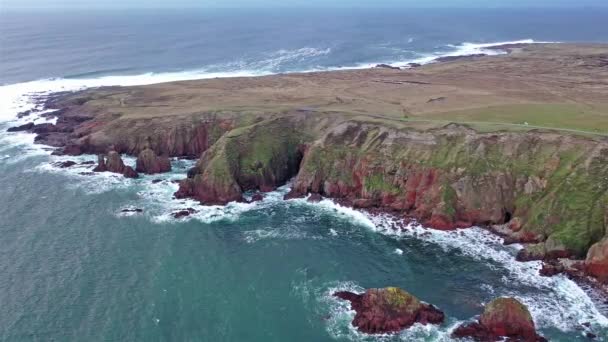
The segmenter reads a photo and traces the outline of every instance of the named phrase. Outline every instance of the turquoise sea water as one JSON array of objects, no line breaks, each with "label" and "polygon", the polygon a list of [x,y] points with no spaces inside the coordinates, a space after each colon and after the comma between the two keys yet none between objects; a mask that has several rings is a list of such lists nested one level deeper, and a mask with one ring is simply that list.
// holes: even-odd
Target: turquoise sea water
[{"label": "turquoise sea water", "polygon": [[[608,36],[599,12],[529,12],[391,13],[377,12],[363,13],[216,14],[176,13],[135,14],[0,13],[2,38],[0,104],[0,341],[448,341],[451,328],[480,314],[482,305],[497,296],[515,296],[527,304],[541,333],[555,341],[585,341],[588,330],[608,341],[608,321],[605,304],[564,277],[545,278],[538,276],[539,263],[515,263],[518,246],[504,247],[498,238],[478,228],[451,232],[438,232],[411,225],[406,231],[393,230],[394,217],[369,215],[325,201],[313,205],[304,200],[282,201],[289,185],[267,195],[264,201],[254,204],[230,204],[225,207],[203,207],[191,201],[175,201],[171,195],[193,162],[174,160],[174,172],[130,181],[111,174],[80,175],[90,171],[87,165],[62,170],[52,164],[61,160],[92,161],[95,156],[53,157],[45,147],[32,145],[33,135],[5,133],[6,128],[24,122],[15,119],[16,113],[33,107],[32,95],[106,85],[146,84],[172,80],[365,66],[379,62],[405,63],[445,54],[462,54],[483,51],[486,43],[526,39],[559,41],[576,40],[600,41]],[[446,323],[438,327],[417,327],[395,336],[369,336],[357,333],[350,325],[354,312],[330,295],[335,290],[361,291],[368,287],[399,286],[446,312]],[[191,206],[199,212],[186,220],[174,220],[170,213]],[[143,208],[142,214],[122,214],[124,208]]]},{"label": "turquoise sea water", "polygon": [[[564,277],[544,278],[537,275],[538,263],[515,263],[516,247],[503,247],[498,239],[480,228],[446,233],[411,227],[401,234],[393,230],[390,217],[375,217],[324,201],[313,205],[304,200],[282,201],[288,186],[267,195],[264,201],[254,204],[231,204],[226,207],[202,207],[193,202],[170,199],[177,186],[169,180],[182,178],[192,162],[175,160],[173,173],[131,181],[111,174],[82,175],[90,166],[79,166],[64,171],[51,164],[67,158],[46,156],[43,151],[18,144],[12,135],[12,146],[2,148],[0,197],[4,203],[0,208],[1,246],[0,266],[1,340],[148,341],[334,341],[448,340],[450,328],[479,314],[482,304],[500,295],[516,296],[529,305],[542,333],[557,341],[583,340],[580,323],[592,322],[591,330],[608,338],[608,321],[584,291]],[[447,322],[439,327],[420,327],[396,336],[374,337],[358,334],[350,325],[353,315],[346,305],[330,297],[336,289],[360,291],[367,287],[401,286],[424,300],[434,304],[446,312]],[[192,219],[176,220],[170,216],[171,211],[192,206],[200,211]],[[142,208],[143,214],[122,214],[123,208]],[[94,156],[81,156],[76,161],[94,160]],[[165,181],[152,184],[158,177]]]}]

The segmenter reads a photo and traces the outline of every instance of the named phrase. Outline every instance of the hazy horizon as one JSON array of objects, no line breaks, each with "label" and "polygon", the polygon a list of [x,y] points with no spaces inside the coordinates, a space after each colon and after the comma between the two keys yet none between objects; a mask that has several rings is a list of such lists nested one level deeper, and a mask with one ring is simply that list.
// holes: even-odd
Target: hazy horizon
[{"label": "hazy horizon", "polygon": [[601,0],[582,0],[578,1],[564,0],[513,0],[509,1],[497,0],[440,0],[428,1],[404,0],[334,0],[330,1],[314,0],[293,0],[288,2],[272,0],[206,0],[202,1],[188,0],[165,1],[161,0],[100,0],[96,1],[86,0],[0,0],[0,9],[111,9],[140,8],[144,9],[151,8],[194,8],[211,9],[234,8],[574,8],[597,7],[608,7],[608,2]]}]

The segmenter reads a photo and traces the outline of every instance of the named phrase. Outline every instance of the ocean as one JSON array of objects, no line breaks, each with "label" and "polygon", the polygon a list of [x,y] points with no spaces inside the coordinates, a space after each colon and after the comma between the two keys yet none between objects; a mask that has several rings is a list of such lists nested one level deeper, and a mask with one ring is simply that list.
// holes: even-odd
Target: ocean
[{"label": "ocean", "polygon": [[[608,341],[608,307],[590,291],[561,276],[546,278],[538,276],[539,263],[515,263],[518,246],[503,246],[501,239],[479,228],[450,232],[431,231],[412,223],[404,233],[390,229],[396,218],[385,215],[375,216],[326,201],[314,204],[301,200],[282,201],[289,184],[268,195],[261,203],[205,207],[192,201],[176,200],[171,196],[193,161],[174,160],[172,173],[131,180],[107,173],[88,175],[89,165],[63,169],[54,164],[62,160],[93,161],[95,156],[66,157],[50,156],[51,149],[35,144],[31,133],[7,133],[6,128],[26,122],[15,117],[23,110],[36,109],[35,95],[109,85],[137,85],[179,80],[362,68],[384,63],[400,66],[412,62],[427,63],[439,56],[499,52],[485,48],[502,42],[608,42],[607,9],[539,10],[386,10],[276,10],[228,10],[30,11],[0,10],[0,341],[449,341],[452,328],[479,315],[483,304],[499,296],[514,296],[529,306],[540,333],[554,341],[585,341],[589,331]],[[447,320],[441,327],[418,326],[395,336],[367,336],[356,331],[350,324],[354,314],[346,304],[330,296],[336,290],[361,291],[369,287],[399,286],[446,312]],[[190,206],[200,211],[187,219],[175,220],[170,212]],[[123,213],[127,208],[142,208],[144,213]]]}]

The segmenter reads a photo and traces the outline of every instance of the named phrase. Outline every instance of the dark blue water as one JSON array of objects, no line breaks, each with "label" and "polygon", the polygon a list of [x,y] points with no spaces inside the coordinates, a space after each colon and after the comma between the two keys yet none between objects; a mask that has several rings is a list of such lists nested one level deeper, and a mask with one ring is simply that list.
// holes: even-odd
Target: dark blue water
[{"label": "dark blue water", "polygon": [[[391,228],[391,217],[374,217],[324,201],[319,204],[282,200],[286,186],[257,204],[230,204],[225,207],[204,207],[192,202],[171,199],[176,186],[171,180],[183,178],[191,163],[175,160],[173,173],[138,180],[127,180],[113,174],[80,175],[89,170],[87,165],[65,170],[51,164],[64,159],[33,143],[33,135],[4,133],[6,128],[19,123],[15,114],[33,106],[30,95],[96,86],[141,84],[195,78],[360,67],[382,62],[403,63],[414,60],[427,61],[435,55],[480,52],[486,43],[532,39],[538,41],[608,41],[607,11],[389,10],[261,11],[165,11],[123,12],[0,12],[0,143],[0,341],[447,341],[454,326],[479,314],[483,304],[498,296],[515,296],[528,305],[540,332],[555,341],[585,341],[580,324],[590,322],[589,330],[608,340],[608,320],[587,293],[564,277],[545,278],[538,276],[539,263],[515,263],[516,246],[504,247],[499,239],[480,229],[440,233],[415,226],[397,235]],[[376,337],[359,334],[350,325],[353,315],[346,304],[330,297],[334,290],[399,286],[446,311],[446,323],[437,327],[417,327],[396,336]],[[174,220],[171,211],[194,206],[199,212],[188,220]],[[143,215],[124,215],[120,210],[132,207],[144,209]],[[94,160],[95,156],[81,156],[78,161]]]},{"label": "dark blue water", "polygon": [[452,10],[444,9],[422,10],[347,10],[162,10],[71,12],[26,12],[0,11],[0,56],[0,84],[20,82],[52,77],[93,77],[101,75],[115,75],[198,70],[232,72],[240,70],[251,71],[283,72],[410,60],[438,52],[450,51],[449,44],[456,45],[466,42],[482,43],[532,39],[539,41],[569,41],[604,42],[608,40],[608,9],[582,10],[573,9],[563,10]]}]

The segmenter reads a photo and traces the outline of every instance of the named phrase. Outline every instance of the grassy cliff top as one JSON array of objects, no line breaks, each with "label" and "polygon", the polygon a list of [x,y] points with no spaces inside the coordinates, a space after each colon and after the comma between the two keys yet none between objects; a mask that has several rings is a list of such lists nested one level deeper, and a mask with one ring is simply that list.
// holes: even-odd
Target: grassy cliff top
[{"label": "grassy cliff top", "polygon": [[177,82],[133,87],[112,87],[88,90],[76,95],[91,111],[116,115],[126,119],[165,118],[187,117],[208,113],[243,113],[259,115],[278,115],[292,111],[311,112],[323,115],[341,115],[363,120],[385,121],[393,124],[421,129],[435,128],[450,122],[464,123],[480,131],[525,130],[542,128],[559,129],[565,132],[608,135],[608,45],[537,44],[519,47],[507,55],[463,58],[406,70],[378,69],[276,75],[261,77],[215,79]]}]

